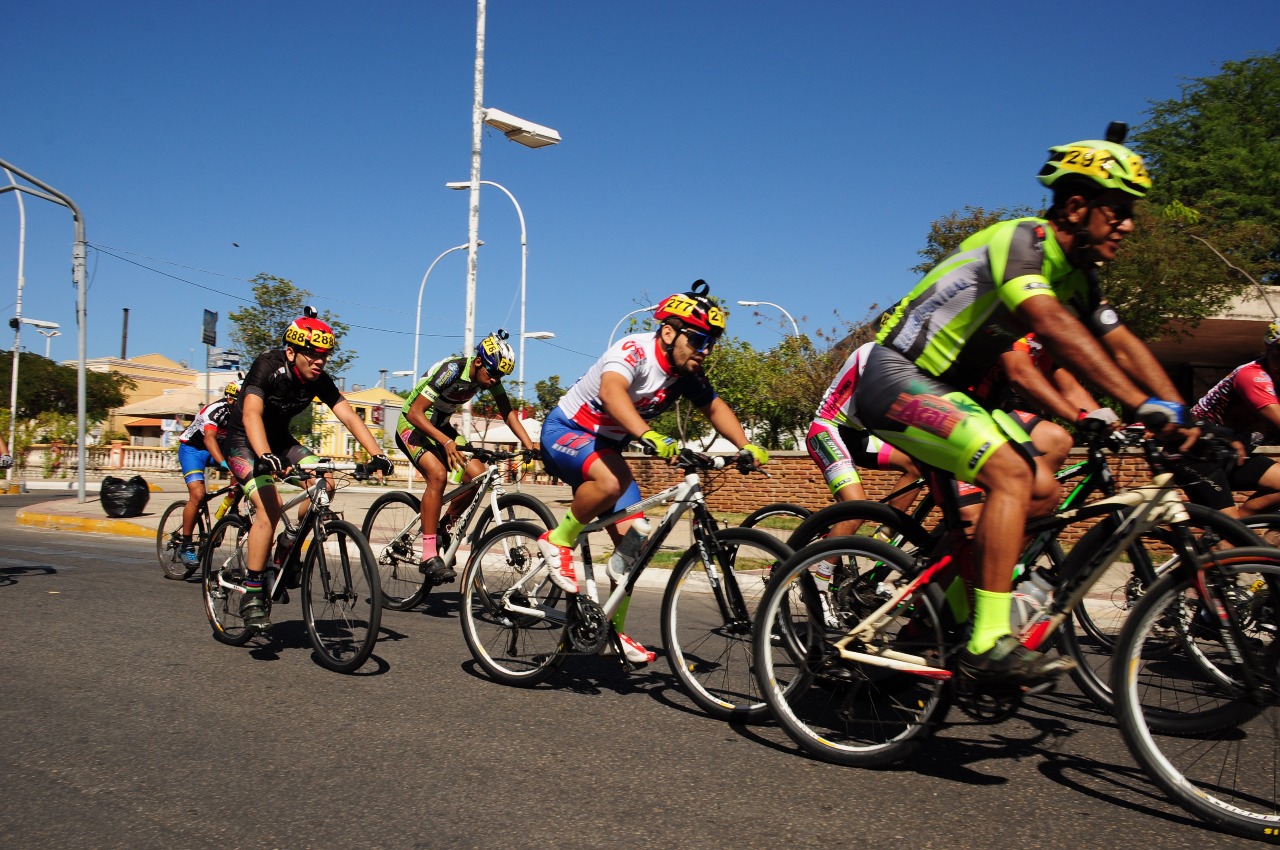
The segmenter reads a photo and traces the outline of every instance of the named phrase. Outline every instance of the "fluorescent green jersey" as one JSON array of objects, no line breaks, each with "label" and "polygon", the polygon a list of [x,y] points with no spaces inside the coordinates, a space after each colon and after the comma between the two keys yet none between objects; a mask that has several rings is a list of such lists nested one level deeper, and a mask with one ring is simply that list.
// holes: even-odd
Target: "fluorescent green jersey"
[{"label": "fluorescent green jersey", "polygon": [[1094,274],[1072,267],[1046,221],[1034,217],[999,222],[966,239],[957,250],[927,274],[886,320],[876,340],[914,362],[918,368],[960,389],[977,383],[999,356],[1030,330],[1016,321],[1013,311],[1028,298],[1039,296],[1057,297],[1100,336],[1116,322],[1114,313],[1105,306]]}]

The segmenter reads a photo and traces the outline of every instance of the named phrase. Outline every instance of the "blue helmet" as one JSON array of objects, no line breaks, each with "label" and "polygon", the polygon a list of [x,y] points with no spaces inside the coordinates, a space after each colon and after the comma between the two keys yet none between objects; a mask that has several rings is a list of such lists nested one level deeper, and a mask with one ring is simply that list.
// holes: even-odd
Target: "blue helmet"
[{"label": "blue helmet", "polygon": [[482,364],[490,374],[497,376],[505,376],[511,374],[515,365],[515,353],[507,341],[509,334],[504,330],[499,330],[487,336],[476,345],[475,352]]}]

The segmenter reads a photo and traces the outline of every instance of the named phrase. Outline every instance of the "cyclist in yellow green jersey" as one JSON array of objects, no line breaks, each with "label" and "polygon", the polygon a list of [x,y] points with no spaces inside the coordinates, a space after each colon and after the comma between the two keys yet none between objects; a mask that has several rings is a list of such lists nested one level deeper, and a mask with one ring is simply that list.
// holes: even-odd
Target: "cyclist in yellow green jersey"
[{"label": "cyclist in yellow green jersey", "polygon": [[974,234],[929,272],[884,322],[871,354],[855,400],[863,421],[875,434],[918,460],[986,490],[986,504],[975,529],[976,591],[973,634],[958,664],[962,673],[976,680],[1030,683],[1050,678],[1068,670],[1072,662],[1025,650],[1012,635],[1009,618],[1012,577],[1027,517],[1050,513],[1060,498],[1053,470],[1020,425],[1004,412],[988,410],[958,388],[973,386],[1014,341],[1031,331],[1060,365],[1083,377],[1145,421],[1162,421],[1166,430],[1183,429],[1185,446],[1196,439],[1183,400],[1146,345],[1124,326],[1100,290],[1096,269],[1111,259],[1134,228],[1134,202],[1146,196],[1152,184],[1140,157],[1122,145],[1126,126],[1113,123],[1106,140],[1086,140],[1052,148],[1038,179],[1053,192],[1052,205],[1043,217],[1003,221]]}]

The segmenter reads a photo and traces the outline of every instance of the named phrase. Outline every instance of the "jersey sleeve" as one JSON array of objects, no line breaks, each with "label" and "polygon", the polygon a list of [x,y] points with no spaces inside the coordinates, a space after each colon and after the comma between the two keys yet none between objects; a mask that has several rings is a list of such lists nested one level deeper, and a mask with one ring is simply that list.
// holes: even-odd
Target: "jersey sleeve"
[{"label": "jersey sleeve", "polygon": [[266,396],[265,388],[274,369],[267,352],[260,355],[254,360],[242,384],[241,394],[255,395],[265,400]]},{"label": "jersey sleeve", "polygon": [[1029,220],[1020,222],[1017,226],[998,233],[988,246],[988,252],[993,284],[1002,303],[1012,312],[1029,298],[1042,295],[1058,297],[1045,272],[1044,240],[1053,236],[1047,230],[1047,225]]},{"label": "jersey sleeve", "polygon": [[323,373],[315,382],[314,396],[331,409],[345,399],[330,375]]},{"label": "jersey sleeve", "polygon": [[1248,407],[1255,411],[1259,411],[1270,405],[1280,404],[1273,379],[1261,365],[1257,364],[1252,365],[1238,371],[1234,380],[1238,394]]},{"label": "jersey sleeve", "polygon": [[463,367],[463,362],[457,358],[453,358],[440,362],[435,366],[427,377],[420,394],[426,396],[429,401],[434,402],[451,385],[462,375]]}]

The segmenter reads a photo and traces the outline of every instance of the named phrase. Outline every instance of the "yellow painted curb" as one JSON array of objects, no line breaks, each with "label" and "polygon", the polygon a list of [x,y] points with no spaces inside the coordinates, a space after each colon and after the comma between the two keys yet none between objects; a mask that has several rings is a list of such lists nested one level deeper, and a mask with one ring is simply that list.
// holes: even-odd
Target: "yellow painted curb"
[{"label": "yellow painted curb", "polygon": [[75,516],[35,513],[20,509],[15,516],[17,524],[31,527],[93,533],[109,534],[145,538],[155,538],[156,531],[132,523],[110,518],[101,519]]}]

